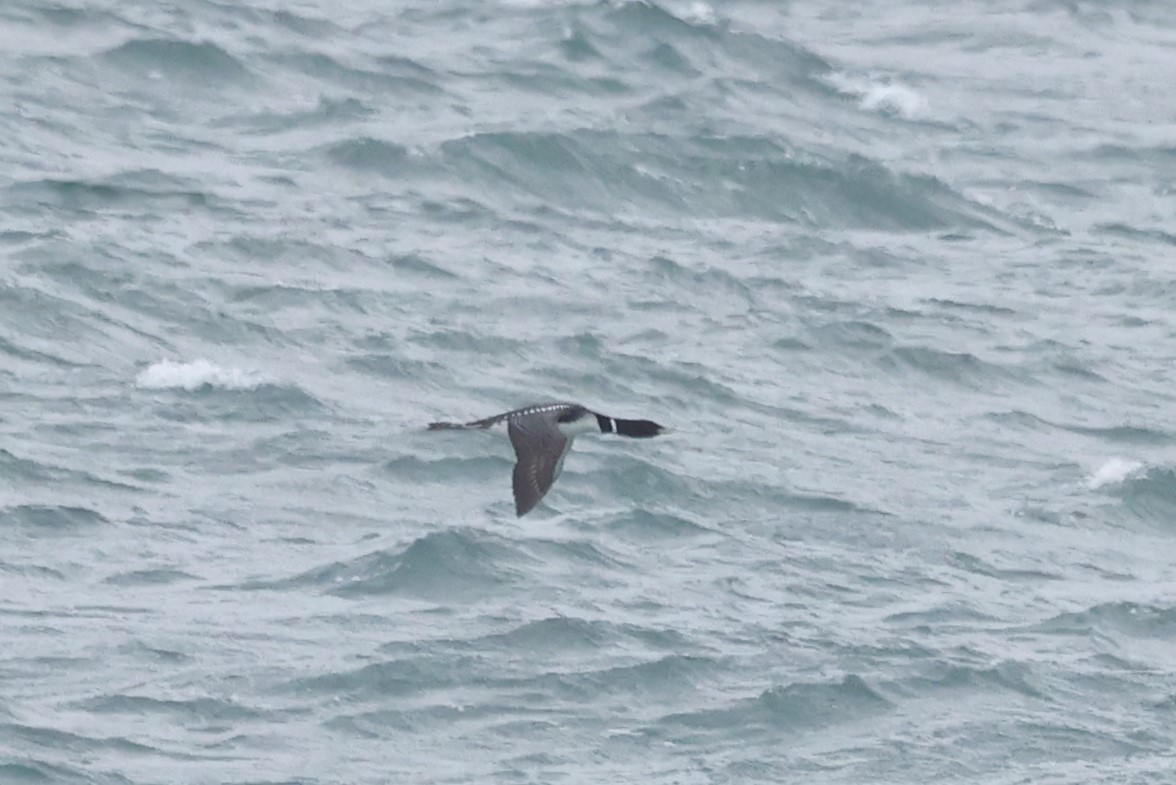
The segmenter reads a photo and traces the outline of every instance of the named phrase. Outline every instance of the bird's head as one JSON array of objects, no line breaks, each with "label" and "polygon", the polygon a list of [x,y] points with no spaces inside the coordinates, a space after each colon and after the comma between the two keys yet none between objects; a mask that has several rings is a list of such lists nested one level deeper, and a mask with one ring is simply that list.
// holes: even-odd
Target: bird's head
[{"label": "bird's head", "polygon": [[617,434],[635,438],[647,438],[656,436],[671,432],[671,429],[649,420],[617,420]]}]

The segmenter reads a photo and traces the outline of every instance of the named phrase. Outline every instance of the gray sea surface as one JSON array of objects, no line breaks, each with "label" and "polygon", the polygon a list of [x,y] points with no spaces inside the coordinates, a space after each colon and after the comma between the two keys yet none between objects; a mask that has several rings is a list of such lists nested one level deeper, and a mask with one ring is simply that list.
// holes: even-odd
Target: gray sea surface
[{"label": "gray sea surface", "polygon": [[[23,784],[746,783],[1176,783],[1176,3],[1058,0],[866,3],[472,0],[5,0],[0,6],[0,784]],[[477,433],[425,431],[430,420],[468,420],[544,400],[572,400],[614,417],[655,419],[676,431],[655,440],[579,437],[554,488],[529,516],[514,517],[510,442]]]}]

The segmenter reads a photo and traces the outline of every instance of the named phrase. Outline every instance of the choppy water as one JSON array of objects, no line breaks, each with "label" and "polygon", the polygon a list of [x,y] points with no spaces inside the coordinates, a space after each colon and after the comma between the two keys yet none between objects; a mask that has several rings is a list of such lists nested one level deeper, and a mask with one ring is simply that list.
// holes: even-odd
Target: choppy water
[{"label": "choppy water", "polygon": [[[11,0],[0,9],[0,780],[7,783],[1102,783],[1176,782],[1176,278],[1176,117],[1171,93],[1176,7],[1163,3],[996,0],[958,4],[644,3]],[[531,516],[513,517],[510,445],[478,435],[425,433],[428,420],[471,418],[543,399],[573,399],[614,416],[651,417],[678,430],[654,441],[580,439],[553,491]]]}]

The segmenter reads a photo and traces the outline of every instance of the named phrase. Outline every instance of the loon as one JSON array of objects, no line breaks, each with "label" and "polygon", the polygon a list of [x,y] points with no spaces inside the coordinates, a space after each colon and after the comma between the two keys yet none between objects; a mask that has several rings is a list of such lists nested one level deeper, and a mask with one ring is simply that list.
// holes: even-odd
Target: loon
[{"label": "loon", "polygon": [[614,418],[594,412],[579,404],[563,402],[553,402],[528,406],[467,423],[435,422],[428,425],[428,430],[465,429],[506,432],[509,436],[517,457],[513,473],[513,492],[517,516],[521,517],[533,509],[548,491],[562,470],[563,462],[575,436],[588,433],[612,433],[635,438],[647,438],[670,432],[670,429],[648,420],[631,420]]}]

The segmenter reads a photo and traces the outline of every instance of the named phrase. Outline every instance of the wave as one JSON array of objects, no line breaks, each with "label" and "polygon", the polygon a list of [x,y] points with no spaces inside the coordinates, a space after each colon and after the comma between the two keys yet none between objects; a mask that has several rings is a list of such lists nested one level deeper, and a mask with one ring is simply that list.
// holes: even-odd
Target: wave
[{"label": "wave", "polygon": [[1157,243],[1166,246],[1176,246],[1176,234],[1159,228],[1143,228],[1133,227],[1120,223],[1111,223],[1109,224],[1100,224],[1093,227],[1098,231],[1123,236],[1131,239]]},{"label": "wave", "polygon": [[[986,417],[1004,426],[1012,426],[1037,431],[1051,431],[1058,430],[1089,437],[1112,444],[1129,445],[1162,446],[1170,443],[1176,439],[1172,432],[1160,428],[1124,424],[1118,425],[1096,426],[1082,425],[1052,420],[1024,410],[1010,410],[990,413]],[[1116,474],[1125,469],[1128,474],[1138,468],[1131,460],[1111,457],[1096,473],[1101,484],[1117,482]]]},{"label": "wave", "polygon": [[78,702],[78,708],[100,715],[113,715],[128,714],[136,717],[153,716],[168,716],[170,720],[190,725],[196,724],[221,723],[252,719],[263,715],[259,712],[232,700],[206,697],[187,699],[165,699],[139,695],[109,694]]},{"label": "wave", "polygon": [[435,100],[443,99],[445,94],[440,77],[427,67],[405,58],[384,58],[376,60],[372,68],[344,64],[337,59],[321,52],[303,52],[269,55],[265,59],[271,63],[336,87],[356,91],[365,95],[378,96],[383,100],[392,97]]},{"label": "wave", "polygon": [[765,690],[757,697],[740,701],[729,707],[668,715],[660,719],[652,731],[657,735],[675,738],[684,743],[693,734],[720,734],[731,738],[774,737],[782,730],[801,732],[857,721],[891,710],[894,704],[856,675],[850,674],[836,682],[798,682]]},{"label": "wave", "polygon": [[996,381],[1012,381],[1029,382],[1031,377],[1013,368],[983,360],[969,352],[959,352],[921,345],[909,345],[894,347],[879,359],[882,367],[893,370],[908,369],[968,388],[988,391]]},{"label": "wave", "polygon": [[19,457],[0,447],[0,476],[19,480],[23,483],[51,487],[58,491],[67,484],[73,483],[88,488],[91,492],[95,487],[123,491],[141,491],[137,486],[106,479],[92,473]]},{"label": "wave", "polygon": [[1096,634],[1111,640],[1120,640],[1125,636],[1144,639],[1176,639],[1176,607],[1124,601],[1099,603],[1083,611],[1060,613],[1030,628],[1039,632],[1087,637]]},{"label": "wave", "polygon": [[[50,783],[60,783],[64,785],[90,785],[95,782],[92,776],[92,772],[85,768],[74,768],[22,755],[16,760],[20,762],[8,762],[0,763],[0,781],[14,785],[46,785]],[[129,781],[124,780],[117,785],[123,785]]]},{"label": "wave", "polygon": [[896,115],[909,120],[925,119],[930,115],[928,98],[911,87],[891,78],[874,76],[870,77],[855,76],[842,72],[833,72],[826,76],[827,82],[840,92],[859,98],[862,110]]},{"label": "wave", "polygon": [[887,687],[909,698],[941,696],[944,691],[961,695],[975,693],[987,695],[1010,693],[1034,700],[1044,700],[1049,691],[1047,686],[1036,684],[1036,674],[1030,666],[1023,663],[1007,661],[984,667],[939,661],[923,664],[917,674],[905,677],[889,683]]},{"label": "wave", "polygon": [[695,537],[714,533],[703,520],[690,520],[693,514],[682,511],[670,512],[660,509],[653,510],[637,506],[603,518],[603,525],[609,531],[619,536],[643,541]]},{"label": "wave", "polygon": [[1051,571],[1042,569],[1020,569],[999,567],[989,561],[969,553],[956,551],[948,555],[949,562],[963,569],[975,574],[996,578],[1005,581],[1022,581],[1040,584],[1045,581],[1065,579],[1064,573],[1058,570]]},{"label": "wave", "polygon": [[882,326],[866,320],[856,319],[832,321],[814,326],[809,332],[817,344],[826,347],[834,347],[857,351],[877,352],[888,349],[894,345],[895,340],[892,334]]},{"label": "wave", "polygon": [[166,389],[181,389],[190,391],[215,387],[233,390],[255,390],[267,381],[258,371],[221,366],[204,359],[182,362],[165,359],[148,366],[135,377],[135,385],[143,389],[157,390]]},{"label": "wave", "polygon": [[572,652],[596,652],[614,644],[621,638],[615,625],[604,621],[590,621],[583,619],[560,616],[525,623],[507,632],[478,637],[466,643],[469,648],[480,651],[491,650],[549,655]]},{"label": "wave", "polygon": [[375,116],[377,112],[368,102],[352,97],[338,99],[322,96],[313,108],[307,109],[301,108],[284,112],[278,111],[256,112],[252,110],[217,121],[214,126],[240,129],[245,132],[261,135],[299,132],[303,129],[317,127],[343,127],[352,122],[357,123]]},{"label": "wave", "polygon": [[330,144],[322,151],[326,158],[335,164],[365,173],[373,172],[390,177],[400,178],[417,171],[420,167],[414,161],[407,147],[393,142],[365,137]]},{"label": "wave", "polygon": [[831,70],[829,62],[809,49],[781,38],[765,36],[745,29],[739,29],[717,18],[712,8],[704,3],[694,3],[677,11],[655,2],[625,2],[621,3],[596,3],[575,10],[567,41],[575,41],[578,45],[570,49],[572,55],[588,51],[622,69],[631,70],[634,62],[690,78],[703,73],[740,73],[746,71],[763,74],[772,84],[798,88],[819,89],[816,79]]},{"label": "wave", "polygon": [[[996,230],[1013,219],[969,200],[932,176],[899,173],[857,154],[838,159],[807,154],[778,139],[750,136],[675,136],[574,129],[563,133],[519,132],[483,132],[442,143],[437,163],[462,179],[508,186],[520,196],[530,196],[575,212],[586,210],[615,214],[619,207],[644,213],[761,219],[796,224],[846,226],[902,231],[954,228],[984,228]],[[723,186],[702,188],[697,185],[700,171]]]},{"label": "wave", "polygon": [[174,391],[188,394],[176,397],[157,396],[152,412],[162,420],[184,423],[204,420],[258,422],[288,419],[293,416],[319,416],[327,409],[323,403],[297,385],[276,382],[255,370],[221,366],[206,360],[183,362],[164,360],[144,368],[135,378],[135,386],[144,391]]},{"label": "wave", "polygon": [[662,467],[651,457],[640,457],[614,450],[601,470],[604,479],[599,488],[613,488],[610,495],[635,501],[646,500],[676,500],[679,504],[697,496],[693,484],[686,479]]},{"label": "wave", "polygon": [[1146,467],[1142,462],[1116,457],[1107,460],[1095,471],[1091,475],[1087,482],[1089,488],[1095,490],[1110,486],[1116,486],[1121,485],[1128,479],[1139,474]]},{"label": "wave", "polygon": [[212,194],[182,180],[174,180],[158,172],[133,172],[108,178],[89,180],[50,178],[23,181],[8,186],[3,190],[7,199],[20,205],[20,210],[53,208],[64,211],[82,214],[122,214],[133,211],[143,215],[157,216],[167,211],[182,211],[201,209],[225,211],[223,205]]},{"label": "wave", "polygon": [[[67,580],[64,572],[44,565],[20,564],[0,560],[0,571],[32,578],[46,578],[56,580]],[[0,521],[4,521],[5,511],[0,507]]]},{"label": "wave", "polygon": [[19,742],[22,749],[31,752],[35,750],[49,750],[59,754],[63,751],[68,751],[71,755],[115,752],[129,755],[160,754],[161,750],[118,736],[103,737],[87,735],[45,727],[41,727],[14,722],[2,722],[0,726],[0,737]]},{"label": "wave", "polygon": [[713,658],[687,655],[669,654],[653,660],[596,670],[562,675],[563,689],[573,691],[579,696],[590,699],[605,695],[624,696],[668,696],[679,700],[683,694],[693,691],[713,678],[719,665]]},{"label": "wave", "polygon": [[1176,439],[1171,432],[1150,427],[1131,425],[1117,425],[1096,427],[1060,423],[1059,427],[1076,434],[1095,437],[1109,442],[1127,444],[1160,445],[1169,444]]},{"label": "wave", "polygon": [[636,648],[649,651],[677,653],[696,648],[686,637],[674,629],[565,616],[556,616],[523,623],[507,631],[484,635],[449,643],[467,651],[499,651],[506,653],[517,651],[550,654],[582,654],[591,655],[622,647],[628,652]]},{"label": "wave", "polygon": [[148,78],[159,76],[193,85],[218,88],[250,78],[251,72],[242,62],[214,43],[206,42],[195,43],[176,39],[155,38],[151,39],[134,39],[103,53],[102,59],[128,72]]},{"label": "wave", "polygon": [[284,589],[294,587],[314,587],[330,594],[347,597],[389,594],[402,594],[432,600],[460,600],[502,590],[513,584],[518,576],[514,565],[525,557],[516,549],[497,538],[471,531],[448,530],[428,534],[416,539],[401,551],[378,550],[346,561],[330,563],[285,580],[250,582],[243,587],[251,589]]},{"label": "wave", "polygon": [[40,367],[49,366],[55,366],[59,368],[78,368],[85,367],[86,363],[79,360],[73,360],[62,354],[51,353],[41,350],[19,345],[0,336],[0,353],[8,356],[10,361],[15,360],[23,361]]},{"label": "wave", "polygon": [[344,360],[348,366],[359,373],[389,379],[408,380],[418,380],[448,370],[442,363],[406,359],[400,352],[369,352],[348,357]]},{"label": "wave", "polygon": [[475,656],[438,657],[431,654],[369,664],[347,670],[342,670],[315,676],[295,678],[274,686],[272,690],[278,693],[308,694],[326,697],[332,702],[378,701],[390,697],[406,697],[443,689],[459,684],[482,669],[484,664],[482,658]]},{"label": "wave", "polygon": [[[1176,518],[1176,470],[1161,466],[1131,467],[1118,483],[1108,482],[1103,484],[1110,494],[1121,499],[1124,510],[1144,520],[1151,521],[1165,528],[1170,528]],[[1130,464],[1111,468],[1121,471]],[[1105,478],[1109,480],[1113,477],[1109,475]]]},{"label": "wave", "polygon": [[98,512],[85,507],[42,505],[19,505],[14,507],[0,508],[0,519],[6,519],[8,523],[33,527],[44,530],[66,530],[80,528],[88,528],[109,524],[108,519]]},{"label": "wave", "polygon": [[384,469],[397,480],[421,484],[435,484],[449,485],[457,479],[464,483],[483,482],[496,482],[504,485],[508,482],[513,459],[503,456],[490,455],[467,458],[449,457],[430,459],[419,458],[414,455],[397,456],[384,463]]},{"label": "wave", "polygon": [[167,585],[179,582],[198,580],[197,576],[181,570],[166,568],[136,570],[116,573],[104,579],[103,583],[120,586],[138,586]]}]

